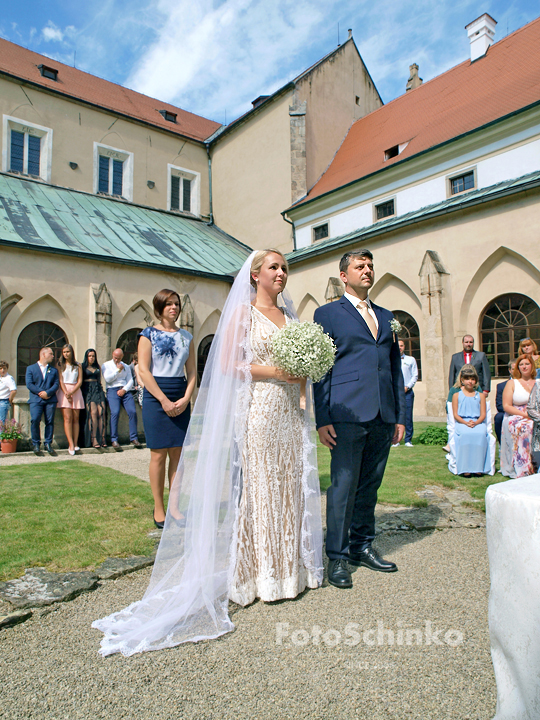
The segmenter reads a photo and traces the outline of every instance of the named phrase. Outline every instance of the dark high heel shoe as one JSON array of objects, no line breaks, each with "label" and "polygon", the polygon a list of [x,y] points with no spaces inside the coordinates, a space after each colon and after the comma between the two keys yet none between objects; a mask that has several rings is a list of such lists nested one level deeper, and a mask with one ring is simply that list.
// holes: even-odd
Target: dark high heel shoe
[{"label": "dark high heel shoe", "polygon": [[155,526],[159,529],[163,529],[164,527],[164,522],[166,521],[162,521],[160,522],[156,521],[154,513],[153,514],[153,518]]}]

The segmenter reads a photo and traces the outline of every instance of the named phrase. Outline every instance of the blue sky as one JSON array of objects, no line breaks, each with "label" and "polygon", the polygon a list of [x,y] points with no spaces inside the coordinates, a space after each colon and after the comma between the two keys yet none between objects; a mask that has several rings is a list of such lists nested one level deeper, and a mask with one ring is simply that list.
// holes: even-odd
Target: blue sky
[{"label": "blue sky", "polygon": [[353,37],[385,103],[404,92],[410,63],[417,62],[423,79],[428,80],[469,57],[469,44],[464,26],[486,11],[498,21],[496,40],[540,16],[540,0],[408,0],[213,0],[87,0],[83,4],[70,0],[24,0],[18,3],[4,3],[0,20],[0,36],[84,70],[220,122],[230,121],[247,110],[257,96],[271,93],[336,47],[339,38],[342,43],[352,27]]}]

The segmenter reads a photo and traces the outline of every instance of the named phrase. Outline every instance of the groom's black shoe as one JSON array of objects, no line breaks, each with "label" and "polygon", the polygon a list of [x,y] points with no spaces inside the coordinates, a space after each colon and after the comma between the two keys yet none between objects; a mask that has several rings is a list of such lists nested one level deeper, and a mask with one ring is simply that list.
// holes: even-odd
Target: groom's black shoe
[{"label": "groom's black shoe", "polygon": [[398,570],[397,566],[395,563],[385,560],[379,556],[372,546],[368,546],[362,551],[349,553],[349,562],[356,566],[364,566],[375,571],[386,572],[394,572]]},{"label": "groom's black shoe", "polygon": [[329,560],[328,571],[328,582],[332,585],[339,588],[350,588],[353,586],[351,576],[346,560],[340,558],[336,560]]}]

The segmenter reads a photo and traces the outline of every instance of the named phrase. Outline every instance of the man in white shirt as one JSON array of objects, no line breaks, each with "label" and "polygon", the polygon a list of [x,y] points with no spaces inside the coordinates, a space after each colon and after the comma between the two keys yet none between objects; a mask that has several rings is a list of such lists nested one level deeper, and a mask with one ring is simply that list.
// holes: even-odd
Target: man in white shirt
[{"label": "man in white shirt", "polygon": [[[404,382],[405,398],[405,447],[413,447],[412,441],[413,433],[413,417],[414,395],[413,388],[418,379],[418,370],[415,358],[404,354],[405,344],[403,340],[398,341],[401,358],[401,365]],[[400,446],[397,442],[393,447]]]},{"label": "man in white shirt", "polygon": [[13,400],[17,391],[17,387],[14,378],[8,374],[9,364],[4,361],[0,361],[0,422],[4,423],[6,421],[9,410],[13,405]]},{"label": "man in white shirt", "polygon": [[130,367],[122,362],[124,352],[118,348],[112,353],[112,359],[102,364],[102,372],[106,385],[107,397],[111,412],[110,422],[112,447],[116,449],[120,447],[118,440],[118,421],[122,404],[128,415],[130,439],[131,443],[137,448],[141,447],[138,437],[136,409],[133,397],[130,391],[133,387],[133,377]]}]

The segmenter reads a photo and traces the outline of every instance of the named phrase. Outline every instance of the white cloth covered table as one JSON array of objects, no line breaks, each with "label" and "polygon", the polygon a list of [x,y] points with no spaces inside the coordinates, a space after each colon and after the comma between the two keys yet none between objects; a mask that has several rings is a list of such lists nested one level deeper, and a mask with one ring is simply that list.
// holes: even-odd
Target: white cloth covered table
[{"label": "white cloth covered table", "polygon": [[486,494],[487,536],[491,585],[489,601],[489,622],[492,658],[497,686],[497,710],[494,720],[538,720],[540,716],[540,474],[489,486]]}]

